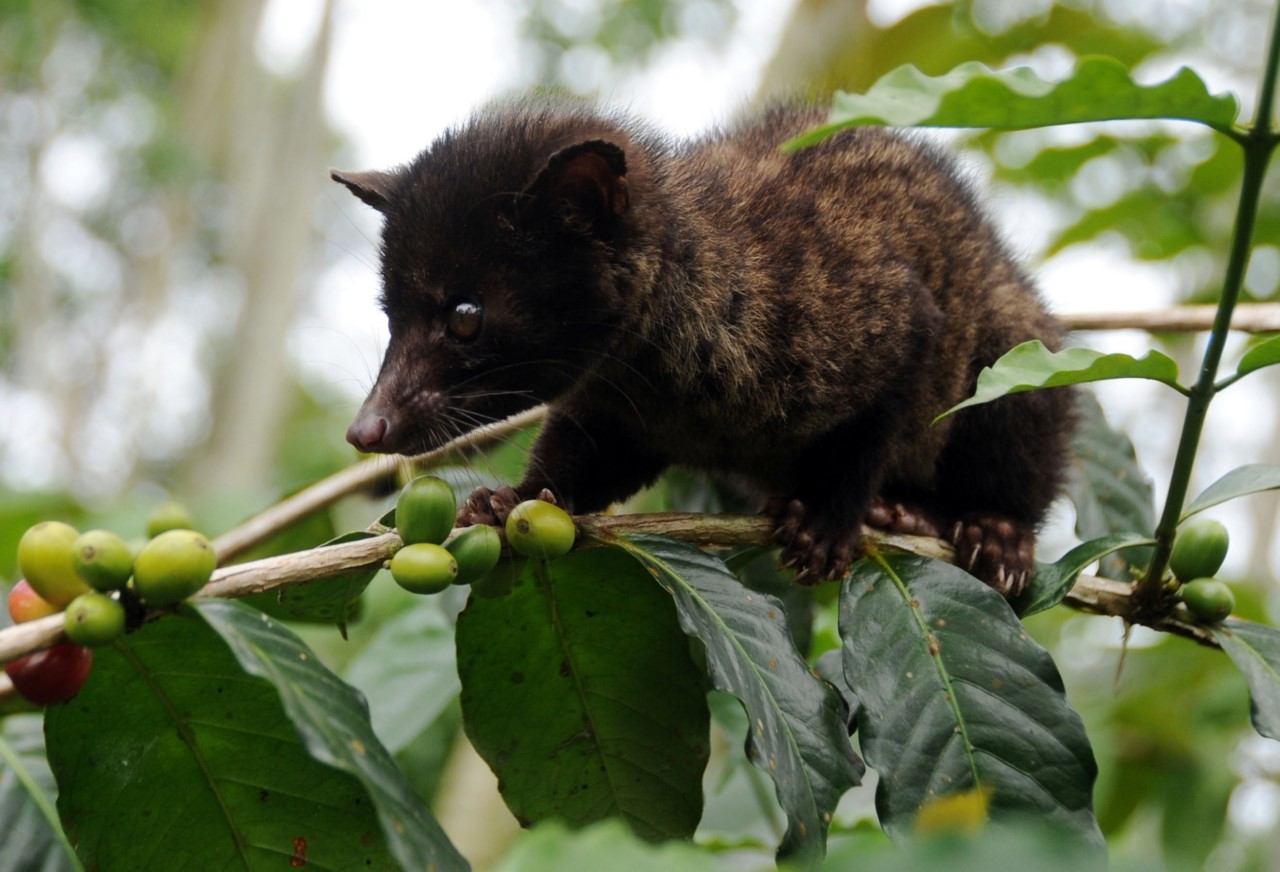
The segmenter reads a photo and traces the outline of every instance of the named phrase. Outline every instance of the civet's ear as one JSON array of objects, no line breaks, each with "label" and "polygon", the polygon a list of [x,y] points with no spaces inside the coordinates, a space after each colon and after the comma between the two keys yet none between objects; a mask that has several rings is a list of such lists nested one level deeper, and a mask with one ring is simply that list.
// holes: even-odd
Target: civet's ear
[{"label": "civet's ear", "polygon": [[567,147],[554,154],[525,192],[524,211],[556,216],[570,224],[580,226],[585,222],[592,231],[604,238],[610,236],[618,221],[629,209],[629,191],[626,176],[626,162],[623,150],[614,144],[601,140],[591,140]]},{"label": "civet's ear", "polygon": [[331,179],[344,185],[363,202],[382,213],[386,213],[398,187],[399,177],[396,173],[381,171],[352,172],[336,170],[330,170]]}]

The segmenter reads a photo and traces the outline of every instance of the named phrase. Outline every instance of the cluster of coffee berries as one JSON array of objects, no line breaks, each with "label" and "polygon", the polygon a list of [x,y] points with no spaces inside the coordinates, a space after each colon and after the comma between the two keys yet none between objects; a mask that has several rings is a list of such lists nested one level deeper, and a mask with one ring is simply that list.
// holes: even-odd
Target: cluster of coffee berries
[{"label": "cluster of coffee berries", "polygon": [[[408,482],[398,499],[395,515],[398,532],[405,544],[391,559],[390,568],[393,577],[404,589],[423,594],[438,593],[453,584],[480,583],[496,569],[502,556],[502,540],[495,528],[481,524],[454,531],[457,503],[452,489],[446,481],[432,476],[422,476]],[[576,529],[570,516],[558,507],[545,501],[530,500],[517,505],[509,515],[505,529],[507,541],[514,551],[527,557],[550,559],[561,556],[572,548],[576,537]]]},{"label": "cluster of coffee berries", "polygon": [[125,632],[127,612],[175,605],[200,590],[209,580],[218,562],[208,539],[192,529],[191,516],[177,504],[166,504],[152,513],[147,526],[148,538],[133,548],[114,532],[98,529],[81,533],[67,523],[46,520],[27,529],[18,545],[17,562],[23,578],[9,591],[8,610],[15,623],[22,623],[62,612],[68,642],[12,660],[3,667],[19,693],[33,703],[47,705],[67,701],[80,689],[89,674],[93,648],[111,644]]},{"label": "cluster of coffee berries", "polygon": [[1169,562],[1170,569],[1181,584],[1180,595],[1186,608],[1203,621],[1218,622],[1229,616],[1235,606],[1234,595],[1227,585],[1214,577],[1224,561],[1229,545],[1228,531],[1219,521],[1202,519],[1184,524],[1177,532]]}]

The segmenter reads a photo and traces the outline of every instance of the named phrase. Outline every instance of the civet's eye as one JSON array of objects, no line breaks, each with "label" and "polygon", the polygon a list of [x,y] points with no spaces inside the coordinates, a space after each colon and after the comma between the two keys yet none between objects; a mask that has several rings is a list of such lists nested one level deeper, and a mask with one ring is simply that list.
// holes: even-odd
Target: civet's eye
[{"label": "civet's eye", "polygon": [[448,317],[448,331],[454,339],[464,341],[472,339],[479,333],[483,319],[483,311],[479,305],[468,301],[463,301],[455,304]]}]

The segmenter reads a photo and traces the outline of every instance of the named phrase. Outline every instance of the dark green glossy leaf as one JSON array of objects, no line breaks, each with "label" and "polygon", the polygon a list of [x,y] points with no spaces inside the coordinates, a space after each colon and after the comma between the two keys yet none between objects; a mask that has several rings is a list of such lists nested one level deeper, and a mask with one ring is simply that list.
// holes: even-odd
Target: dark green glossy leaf
[{"label": "dark green glossy leaf", "polygon": [[[333,624],[343,628],[358,616],[362,594],[380,567],[375,565],[354,570],[341,575],[253,595],[244,599],[246,603],[280,619],[313,623]],[[323,545],[332,545],[372,538],[374,534],[361,531],[353,531],[328,541]]]},{"label": "dark green glossy leaf", "polygon": [[701,779],[709,751],[709,718],[702,675],[694,664],[670,602],[643,569],[615,548],[577,551],[544,565],[532,560],[507,595],[491,598],[473,596],[457,621],[458,667],[465,732],[496,774],[506,803],[523,823],[558,818],[578,827],[608,817],[620,817],[646,839],[688,838],[697,826],[702,804]]},{"label": "dark green glossy leaf", "polygon": [[1052,352],[1039,340],[1032,340],[1016,346],[980,372],[974,395],[940,415],[940,419],[968,407],[989,402],[1007,395],[1037,389],[1124,378],[1139,378],[1155,380],[1179,389],[1177,364],[1161,351],[1151,350],[1140,359],[1121,353],[1107,354],[1086,348],[1074,347]]},{"label": "dark green glossy leaf", "polygon": [[407,610],[392,618],[379,628],[376,636],[352,659],[345,672],[345,679],[364,694],[369,706],[374,730],[390,752],[397,753],[424,731],[457,696],[460,687],[457,673],[453,623],[445,616],[437,598],[422,598]]},{"label": "dark green glossy leaf", "polygon": [[1280,740],[1280,630],[1267,626],[1228,617],[1223,623],[1209,627],[1223,649],[1243,674],[1249,686],[1250,692],[1252,721],[1258,733],[1269,738]]},{"label": "dark green glossy leaf", "polygon": [[1155,541],[1147,537],[1131,533],[1117,533],[1083,543],[1070,551],[1053,564],[1038,564],[1029,586],[1013,604],[1015,611],[1023,618],[1048,609],[1058,604],[1070,591],[1080,573],[1092,563],[1119,550],[1135,546],[1151,546]]},{"label": "dark green glossy leaf", "polygon": [[0,830],[4,868],[37,872],[59,872],[82,868],[63,833],[54,806],[56,786],[46,758],[41,714],[20,714],[0,720]]},{"label": "dark green glossy leaf", "polygon": [[1249,464],[1230,471],[1208,487],[1184,509],[1181,518],[1185,519],[1208,508],[1241,496],[1280,488],[1280,464]]},{"label": "dark green glossy leaf", "polygon": [[[1152,532],[1156,524],[1153,488],[1149,478],[1138,463],[1132,442],[1124,433],[1110,426],[1097,400],[1092,393],[1081,391],[1077,397],[1078,420],[1073,442],[1073,456],[1066,491],[1076,511],[1075,533],[1084,541],[1099,539],[1117,533]],[[1099,574],[1110,579],[1129,580],[1129,566],[1145,566],[1149,559],[1151,549],[1140,547],[1104,555],[1101,561]]]},{"label": "dark green glossy leaf", "polygon": [[[169,870],[186,867],[256,869],[281,868],[293,857],[316,869],[362,868],[393,869],[397,866],[381,836],[374,807],[360,782],[309,755],[271,683],[247,676],[225,643],[194,610],[185,607],[181,613],[147,625],[109,648],[97,649],[90,679],[75,700],[46,712],[47,754],[59,787],[58,808],[69,836],[89,869]],[[244,606],[222,602],[261,624],[271,620]],[[289,655],[298,660],[298,646]]]},{"label": "dark green glossy leaf", "polygon": [[1056,666],[1046,651],[1030,639],[1006,602],[996,592],[949,564],[913,555],[897,555],[860,561],[840,591],[845,677],[859,701],[858,731],[867,761],[880,774],[876,803],[882,825],[899,841],[910,835],[917,812],[928,799],[981,786],[992,790],[990,813],[995,821],[1030,815],[1067,833],[1078,843],[1102,849],[1102,837],[1093,814],[1091,791],[1098,770],[1081,720],[1067,702]]},{"label": "dark green glossy leaf", "polygon": [[326,668],[294,633],[264,615],[233,601],[211,600],[197,604],[201,616],[221,635],[245,672],[268,681],[311,757],[352,777],[368,794],[361,799],[366,808],[370,798],[386,842],[398,862],[405,868],[429,868],[442,872],[470,869],[405,780],[403,774],[371,729],[368,710],[361,695]]},{"label": "dark green glossy leaf", "polygon": [[1238,366],[1237,372],[1241,376],[1265,367],[1280,363],[1280,336],[1276,336],[1253,346],[1244,354]]},{"label": "dark green glossy leaf", "polygon": [[775,781],[778,800],[789,821],[779,854],[804,865],[817,864],[825,849],[825,835],[836,805],[846,790],[859,782],[864,768],[849,742],[843,704],[837,691],[813,673],[793,644],[781,604],[772,597],[746,590],[721,562],[693,546],[656,536],[633,536],[622,544],[674,598],[682,627],[705,647],[707,666],[713,685],[743,701],[751,724],[747,755]]},{"label": "dark green glossy leaf", "polygon": [[1029,66],[996,72],[980,63],[963,63],[942,76],[928,77],[910,63],[883,75],[865,94],[837,93],[827,124],[789,142],[788,148],[810,145],[845,127],[860,124],[879,124],[908,127],[926,126],[1019,129],[1115,119],[1167,118],[1197,121],[1219,129],[1230,129],[1239,111],[1234,95],[1210,95],[1203,81],[1187,67],[1180,68],[1169,80],[1152,85],[1139,85],[1120,62],[1104,57],[1083,57],[1070,77],[1058,82],[1043,81]]}]

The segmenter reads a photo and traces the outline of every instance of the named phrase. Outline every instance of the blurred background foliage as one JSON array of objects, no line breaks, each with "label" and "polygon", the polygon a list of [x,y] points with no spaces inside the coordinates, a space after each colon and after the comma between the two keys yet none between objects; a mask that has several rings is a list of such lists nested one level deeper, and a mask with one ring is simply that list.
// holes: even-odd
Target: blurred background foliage
[{"label": "blurred background foliage", "polygon": [[[369,282],[372,244],[328,191],[327,167],[351,155],[350,131],[336,128],[324,94],[345,4],[332,0],[309,3],[303,52],[286,67],[265,59],[257,40],[275,0],[0,0],[0,578],[13,580],[13,545],[28,523],[55,516],[138,535],[148,508],[170,493],[186,501],[211,534],[355,458],[341,437],[371,373],[315,375],[295,341],[300,319],[326,320],[318,277],[355,259]],[[1179,869],[1280,869],[1280,747],[1252,733],[1244,684],[1225,656],[1140,630],[1124,652],[1119,624],[1058,609],[1031,620],[1031,629],[1054,653],[1100,758],[1097,811],[1117,859]],[[1216,297],[1242,168],[1234,145],[1192,124],[1103,124],[1027,132],[958,134],[953,139],[993,192],[993,209],[1046,281],[1066,264],[1093,263],[1105,276],[1101,293],[1121,309]],[[972,59],[997,67],[1031,63],[1045,76],[1064,73],[1084,53],[1116,56],[1148,81],[1190,64],[1218,90],[1235,90],[1250,113],[1271,7],[1258,1],[984,0],[932,5],[882,0],[796,0],[770,43],[756,46],[758,78],[741,82],[741,98],[826,97],[835,89],[859,90],[903,62],[935,75]],[[678,48],[718,63],[756,0],[483,0],[510,30],[519,58],[506,89],[546,86],[609,97],[622,81],[644,81]],[[499,857],[515,831],[458,734],[456,704],[443,705],[397,752],[462,848],[481,867]],[[719,839],[725,866],[758,869],[762,854],[727,850],[750,833],[768,839],[777,817],[751,768],[734,763],[733,714],[722,713],[723,746],[708,776],[707,839]],[[1199,484],[1243,462],[1280,462],[1275,372],[1258,376],[1254,393],[1220,400],[1207,433]],[[1231,563],[1245,616],[1265,620],[1277,612],[1277,500],[1255,496],[1227,519],[1237,547]],[[1109,416],[1130,433],[1160,492],[1181,415],[1178,403],[1149,392],[1126,393],[1101,391]],[[307,628],[308,640],[341,667],[418,609],[438,609],[376,584],[346,643],[330,628]],[[1245,292],[1251,300],[1280,300],[1280,205],[1271,178]],[[376,517],[369,501],[351,501],[279,547],[303,547]],[[872,814],[870,787],[852,793],[832,840],[884,851],[858,824]],[[706,500],[704,485],[681,478],[641,498],[647,509]],[[1193,369],[1200,340],[1158,335],[1153,340]],[[1152,338],[1095,334],[1080,341],[1132,350]],[[359,674],[375,704],[386,673],[364,664]],[[816,652],[832,619],[819,601],[812,606]],[[349,342],[341,318],[328,315],[332,343]],[[485,467],[509,476],[513,460],[505,456]],[[1080,306],[1086,309],[1100,289],[1080,287]],[[447,619],[433,644],[451,646]],[[428,83],[388,83],[417,93]],[[1129,294],[1131,282],[1156,294]]]}]

